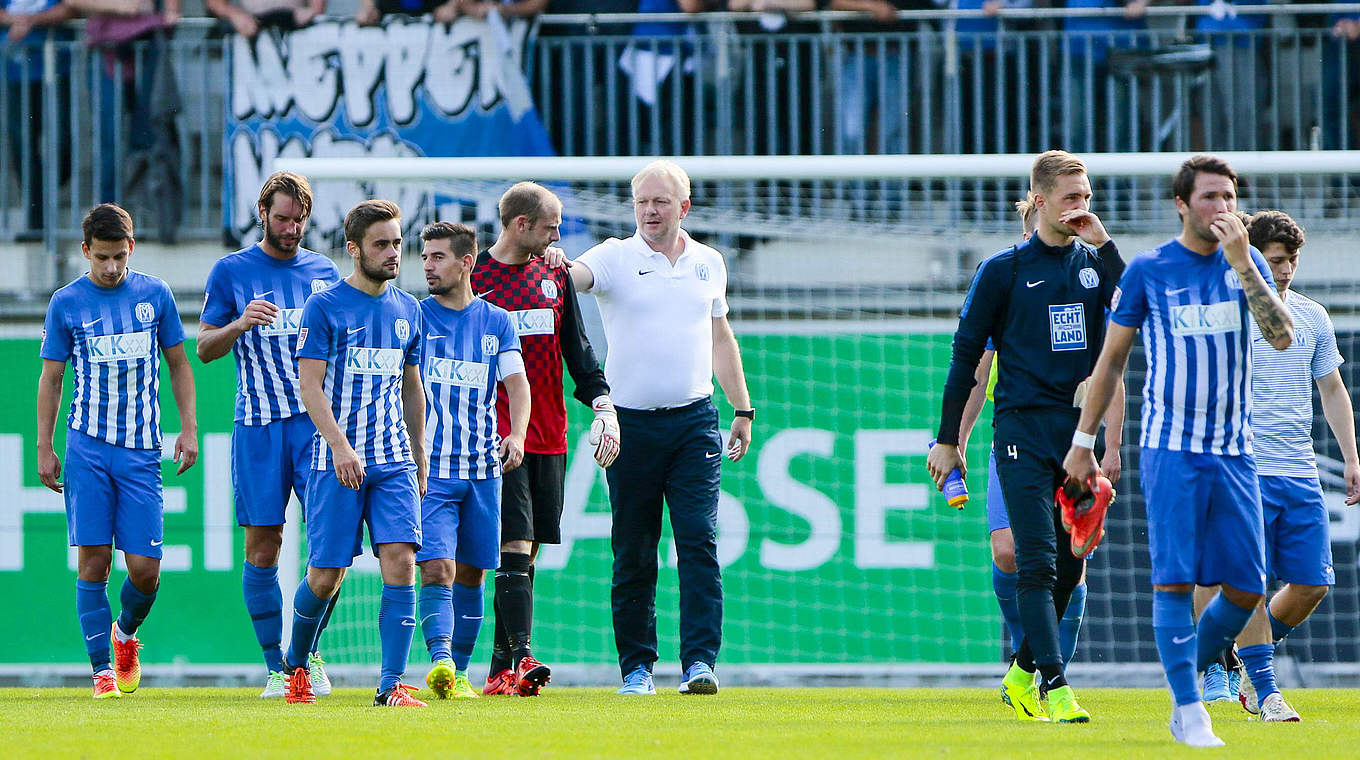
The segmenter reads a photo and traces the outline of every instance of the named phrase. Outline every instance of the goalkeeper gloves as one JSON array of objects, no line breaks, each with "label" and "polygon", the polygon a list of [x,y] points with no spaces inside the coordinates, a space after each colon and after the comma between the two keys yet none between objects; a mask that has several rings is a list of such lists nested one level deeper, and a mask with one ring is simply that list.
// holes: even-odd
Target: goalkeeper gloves
[{"label": "goalkeeper gloves", "polygon": [[602,395],[593,400],[592,407],[596,417],[591,425],[588,441],[594,448],[594,459],[603,468],[607,468],[613,463],[620,450],[620,432],[616,410],[610,398],[606,395]]}]

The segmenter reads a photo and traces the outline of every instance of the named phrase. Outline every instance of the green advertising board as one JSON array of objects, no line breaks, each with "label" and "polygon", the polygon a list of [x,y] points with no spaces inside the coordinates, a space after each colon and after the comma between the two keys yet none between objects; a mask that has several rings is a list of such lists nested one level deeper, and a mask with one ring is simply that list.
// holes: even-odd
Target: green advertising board
[{"label": "green advertising board", "polygon": [[[947,334],[804,334],[765,332],[740,337],[747,378],[760,413],[750,454],[741,463],[724,463],[719,539],[725,591],[724,664],[814,664],[992,662],[997,656],[1000,624],[991,590],[983,493],[988,426],[982,425],[969,450],[975,499],[960,513],[944,504],[923,470],[925,450],[938,416],[938,395],[950,351]],[[228,454],[236,382],[230,358],[206,366],[194,361],[201,450],[199,464],[180,477],[167,461],[164,574],[157,604],[143,630],[145,663],[258,664],[260,656],[241,596],[242,537],[233,517]],[[37,339],[0,339],[0,365],[9,390],[0,401],[0,595],[24,612],[18,644],[0,653],[0,663],[77,664],[86,660],[74,610],[74,575],[60,496],[41,487],[36,476],[34,398],[39,366]],[[573,402],[562,547],[545,547],[536,578],[534,653],[548,663],[605,664],[615,661],[610,614],[609,506],[604,479],[583,443],[590,412]],[[377,565],[367,556],[352,573],[322,648],[332,663],[376,663]],[[661,579],[657,602],[662,658],[675,659],[678,618],[677,582],[668,534],[663,536]],[[305,556],[292,526],[280,570],[288,600]],[[163,424],[172,432],[178,421],[168,381],[162,381]],[[109,591],[116,612],[121,573],[115,570]],[[490,640],[490,593],[487,626],[481,638],[483,650]],[[418,634],[412,660],[425,659]]]}]

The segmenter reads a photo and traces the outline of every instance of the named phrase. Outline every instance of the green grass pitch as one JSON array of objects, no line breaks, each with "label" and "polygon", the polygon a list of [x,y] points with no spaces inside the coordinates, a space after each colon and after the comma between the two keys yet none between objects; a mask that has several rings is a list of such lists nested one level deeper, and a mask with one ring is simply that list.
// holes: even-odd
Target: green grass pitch
[{"label": "green grass pitch", "polygon": [[[6,757],[239,758],[293,758],[370,757],[451,759],[512,756],[526,758],[778,758],[782,760],[896,757],[997,758],[1164,758],[1205,754],[1173,744],[1168,731],[1169,699],[1165,690],[1086,689],[1079,696],[1095,718],[1090,725],[1019,724],[990,689],[726,689],[715,697],[686,697],[669,690],[653,698],[621,698],[610,690],[549,688],[538,699],[486,698],[475,701],[433,702],[428,710],[372,708],[370,691],[344,689],[312,706],[259,700],[254,690],[164,689],[145,687],[130,698],[95,702],[84,689],[0,689],[0,754]],[[1360,750],[1360,690],[1291,690],[1287,696],[1306,719],[1302,724],[1266,724],[1252,720],[1235,704],[1210,705],[1217,732],[1234,756],[1278,759],[1355,757]]]}]

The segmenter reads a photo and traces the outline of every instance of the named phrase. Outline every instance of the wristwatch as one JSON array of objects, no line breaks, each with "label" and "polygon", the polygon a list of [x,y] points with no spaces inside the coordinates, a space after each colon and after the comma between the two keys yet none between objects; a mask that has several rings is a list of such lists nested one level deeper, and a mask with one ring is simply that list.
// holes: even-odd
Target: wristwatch
[{"label": "wristwatch", "polygon": [[753,421],[755,416],[755,408],[749,409],[734,409],[734,416],[738,417],[742,417]]}]

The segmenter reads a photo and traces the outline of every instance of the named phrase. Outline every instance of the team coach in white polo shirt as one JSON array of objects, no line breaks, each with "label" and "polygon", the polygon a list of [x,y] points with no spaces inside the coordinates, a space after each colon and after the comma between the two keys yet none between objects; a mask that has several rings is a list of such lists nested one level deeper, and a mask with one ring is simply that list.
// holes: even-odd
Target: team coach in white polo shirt
[{"label": "team coach in white polo shirt", "polygon": [[743,458],[750,443],[753,414],[736,339],[727,320],[726,267],[718,251],[694,240],[679,227],[690,207],[690,180],[682,168],[669,161],[655,161],[632,179],[637,234],[627,240],[611,239],[587,251],[572,264],[571,274],[577,289],[597,296],[608,345],[605,371],[612,388],[624,446],[607,474],[613,518],[612,545],[614,555],[612,601],[614,630],[624,684],[620,694],[655,694],[650,670],[658,658],[655,603],[663,498],[668,507],[677,550],[680,596],[681,693],[714,694],[719,688],[713,669],[721,642],[722,592],[716,538],[722,447],[717,410],[711,402],[714,374],[735,410],[726,454],[733,462]]}]

